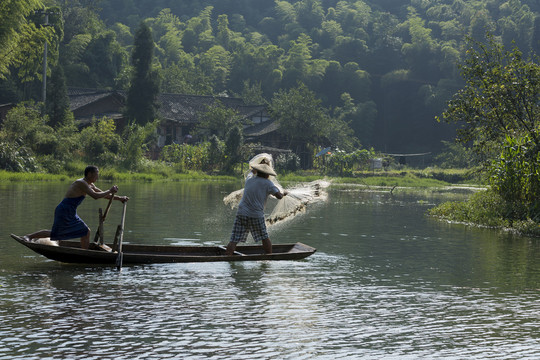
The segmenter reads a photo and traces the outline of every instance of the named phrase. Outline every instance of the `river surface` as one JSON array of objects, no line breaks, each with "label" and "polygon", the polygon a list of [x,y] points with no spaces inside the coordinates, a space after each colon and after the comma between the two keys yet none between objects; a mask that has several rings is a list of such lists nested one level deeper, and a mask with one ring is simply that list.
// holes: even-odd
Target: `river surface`
[{"label": "river surface", "polygon": [[[126,266],[119,272],[110,267],[60,264],[36,254],[9,238],[9,233],[23,234],[51,226],[54,209],[63,196],[68,183],[0,183],[0,360],[31,359],[401,359],[540,359],[540,240],[495,231],[439,222],[425,216],[425,211],[444,200],[466,197],[461,195],[403,192],[366,192],[354,187],[331,187],[327,201],[310,207],[307,212],[268,229],[273,243],[302,242],[317,248],[315,255],[299,261],[216,263],[197,263]],[[242,186],[238,183],[194,182],[119,184],[121,194],[131,196],[127,209],[125,242],[143,244],[226,245],[236,213],[222,203],[223,197]],[[106,201],[87,198],[79,208],[79,214],[93,230],[97,227],[98,208],[106,206]],[[121,203],[115,202],[107,219],[106,234],[112,237],[121,216]],[[107,188],[112,184],[100,182],[96,185]]]}]

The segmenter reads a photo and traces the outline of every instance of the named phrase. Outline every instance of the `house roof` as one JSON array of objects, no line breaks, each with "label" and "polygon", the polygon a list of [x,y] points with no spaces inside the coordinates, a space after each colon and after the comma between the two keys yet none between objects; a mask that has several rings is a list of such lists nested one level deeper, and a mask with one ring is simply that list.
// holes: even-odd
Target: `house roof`
[{"label": "house roof", "polygon": [[251,117],[266,110],[266,106],[264,105],[245,105],[238,108],[238,110],[239,114],[244,116],[245,117]]},{"label": "house roof", "polygon": [[70,110],[73,111],[95,102],[99,100],[111,96],[117,92],[113,91],[92,89],[72,88],[69,88],[67,92],[70,102]]},{"label": "house roof", "polygon": [[226,107],[234,109],[240,115],[245,118],[250,117],[266,109],[264,105],[245,105],[242,99],[238,98],[195,95],[173,94],[159,94],[158,101],[160,105],[159,111],[162,117],[169,120],[192,124],[198,122],[199,117],[201,112],[206,112],[208,107],[215,105],[220,102]]},{"label": "house roof", "polygon": [[250,126],[244,129],[244,135],[247,137],[256,137],[264,135],[275,131],[279,129],[280,125],[278,121],[273,119],[261,123]]},{"label": "house roof", "polygon": [[[250,117],[265,110],[265,105],[246,105],[241,98],[177,94],[163,93],[158,95],[159,112],[162,118],[172,121],[180,122],[186,124],[193,124],[197,122],[199,118],[199,114],[206,111],[208,106],[215,105],[218,101],[229,108],[236,110],[239,114],[245,118]],[[125,91],[117,91],[79,88],[71,88],[67,90],[70,101],[70,109],[73,111],[96,102],[104,98],[115,95],[121,96],[124,100],[127,95]],[[119,113],[123,104],[118,103],[118,109]]]},{"label": "house roof", "polygon": [[85,126],[91,124],[94,119],[95,118],[100,119],[105,117],[109,119],[118,120],[123,118],[124,116],[122,113],[118,112],[101,112],[103,113],[98,113],[94,114],[91,116],[86,116],[77,118],[77,122],[79,125],[83,125]]},{"label": "house roof", "polygon": [[292,150],[288,149],[282,149],[273,147],[265,146],[256,146],[252,148],[254,149],[253,150],[257,152],[264,152],[274,154],[281,154],[292,153]]}]

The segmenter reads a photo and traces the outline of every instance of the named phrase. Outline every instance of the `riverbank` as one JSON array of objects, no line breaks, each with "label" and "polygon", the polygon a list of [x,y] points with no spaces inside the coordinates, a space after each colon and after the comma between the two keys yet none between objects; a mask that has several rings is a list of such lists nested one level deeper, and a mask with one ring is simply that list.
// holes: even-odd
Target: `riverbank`
[{"label": "riverbank", "polygon": [[[216,180],[227,181],[236,181],[238,177],[222,175],[212,175],[200,172],[176,173],[150,173],[128,172],[119,172],[114,170],[100,169],[100,181],[116,181],[120,182],[133,181],[151,182],[168,181],[189,181],[193,180],[198,181]],[[71,181],[82,176],[83,171],[60,174],[37,173],[19,172],[11,172],[0,169],[0,182],[22,182],[45,181]]]},{"label": "riverbank", "polygon": [[[374,172],[370,171],[356,172],[348,176],[326,176],[316,170],[300,171],[292,173],[280,174],[277,179],[282,183],[301,182],[309,182],[324,179],[330,181],[334,184],[351,184],[369,187],[383,187],[394,188],[398,187],[417,188],[441,188],[458,185],[467,184],[467,186],[479,186],[478,181],[472,176],[470,171],[465,169],[451,170],[429,169],[419,170],[412,169],[406,170],[382,171]],[[122,172],[112,169],[100,169],[100,180],[121,182],[132,181],[154,182],[165,181],[237,181],[244,176],[240,173],[233,175],[211,174],[193,171],[185,173],[163,172]],[[75,169],[65,173],[59,174],[0,171],[0,182],[68,181],[81,176],[83,169]]]},{"label": "riverbank", "polygon": [[469,197],[467,201],[449,201],[442,204],[429,210],[427,214],[442,221],[453,223],[459,223],[468,225],[498,229],[504,231],[514,232],[525,236],[540,237],[540,223],[529,218],[525,219],[512,219],[507,215],[511,212],[510,205],[503,200],[500,196],[493,191],[488,190],[474,193]]}]

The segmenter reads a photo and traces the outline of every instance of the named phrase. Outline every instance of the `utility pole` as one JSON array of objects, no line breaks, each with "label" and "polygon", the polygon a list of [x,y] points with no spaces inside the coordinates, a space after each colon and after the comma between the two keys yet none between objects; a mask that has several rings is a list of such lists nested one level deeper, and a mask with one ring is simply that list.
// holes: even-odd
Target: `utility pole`
[{"label": "utility pole", "polygon": [[[43,114],[45,113],[46,103],[46,93],[47,71],[47,64],[48,44],[46,39],[44,44],[43,65],[43,69],[42,94],[43,110]],[[44,9],[42,10],[38,10],[34,12],[37,14],[43,14],[45,17],[45,22],[42,26],[50,26],[49,22],[49,15],[52,14],[56,14],[56,12],[48,11]]]},{"label": "utility pole", "polygon": [[[42,95],[42,99],[44,107],[45,107],[46,101],[46,91],[47,71],[47,61],[48,45],[46,40],[45,39],[44,45],[43,66],[43,74]],[[45,11],[44,16],[45,14],[45,22],[44,26],[48,26],[49,13]]]}]

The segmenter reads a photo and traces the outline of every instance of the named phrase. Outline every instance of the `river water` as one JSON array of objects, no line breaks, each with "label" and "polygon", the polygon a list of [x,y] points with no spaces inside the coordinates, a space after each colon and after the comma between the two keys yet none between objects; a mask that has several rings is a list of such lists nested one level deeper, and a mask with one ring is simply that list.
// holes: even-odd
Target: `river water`
[{"label": "river water", "polygon": [[[68,183],[0,184],[0,359],[420,359],[538,359],[540,355],[540,240],[490,230],[439,222],[424,215],[427,209],[444,200],[463,198],[467,195],[404,192],[367,192],[355,187],[331,187],[327,202],[313,206],[291,221],[269,228],[273,243],[303,242],[318,249],[315,255],[299,261],[169,264],[124,267],[121,272],[102,266],[67,265],[45,259],[13,241],[8,233],[22,234],[51,226],[53,209],[63,196]],[[125,242],[145,244],[227,244],[235,212],[223,205],[222,198],[242,185],[231,183],[197,182],[119,184],[121,194],[131,195],[127,210]],[[79,215],[95,230],[98,210],[107,201],[87,198],[79,208]],[[121,203],[114,204],[107,220],[106,233],[112,236],[121,216]],[[102,182],[97,184],[106,189],[110,184]]]}]

